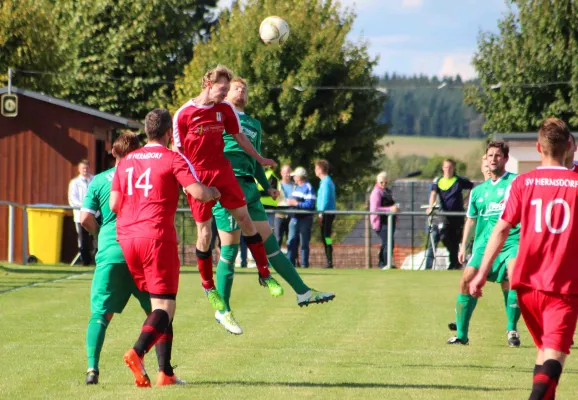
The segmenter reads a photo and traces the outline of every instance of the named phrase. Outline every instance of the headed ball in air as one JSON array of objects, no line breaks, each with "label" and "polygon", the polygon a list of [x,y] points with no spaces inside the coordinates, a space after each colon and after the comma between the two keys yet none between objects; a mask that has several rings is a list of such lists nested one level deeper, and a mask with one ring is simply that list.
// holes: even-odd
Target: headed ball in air
[{"label": "headed ball in air", "polygon": [[259,30],[259,34],[261,39],[265,44],[270,45],[280,45],[284,43],[287,39],[290,31],[288,23],[283,19],[279,17],[275,16],[271,16],[264,19],[261,24]]}]

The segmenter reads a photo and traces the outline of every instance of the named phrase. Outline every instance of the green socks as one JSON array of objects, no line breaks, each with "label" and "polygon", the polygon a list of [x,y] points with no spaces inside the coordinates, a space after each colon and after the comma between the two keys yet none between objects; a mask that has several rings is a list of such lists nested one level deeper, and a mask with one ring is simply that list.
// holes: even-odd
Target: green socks
[{"label": "green socks", "polygon": [[508,291],[503,291],[505,303],[507,319],[507,330],[509,331],[513,330],[517,331],[517,324],[519,320],[521,315],[521,311],[518,304],[516,290],[510,290]]},{"label": "green socks", "polygon": [[456,312],[457,338],[465,343],[469,340],[468,335],[469,325],[472,315],[477,303],[477,299],[472,296],[468,294],[458,294],[456,305]]},{"label": "green socks", "polygon": [[230,311],[230,306],[229,301],[231,296],[234,274],[234,265],[239,247],[238,243],[233,245],[222,245],[220,257],[217,267],[216,275],[217,281],[217,289],[223,300],[226,306],[226,311]]},{"label": "green socks", "polygon": [[303,281],[293,265],[281,250],[275,237],[272,233],[265,241],[264,244],[265,250],[270,264],[273,268],[293,289],[298,294],[304,294],[310,289]]},{"label": "green socks", "polygon": [[102,347],[104,342],[106,330],[110,322],[104,315],[92,314],[88,324],[86,339],[86,348],[88,363],[88,370],[93,369],[98,371],[99,367],[99,360]]}]

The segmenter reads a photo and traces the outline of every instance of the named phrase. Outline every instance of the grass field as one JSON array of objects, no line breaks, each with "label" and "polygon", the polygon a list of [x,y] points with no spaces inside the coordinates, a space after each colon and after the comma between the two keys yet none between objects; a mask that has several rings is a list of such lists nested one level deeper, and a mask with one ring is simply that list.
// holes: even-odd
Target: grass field
[{"label": "grass field", "polygon": [[428,137],[404,136],[390,136],[388,135],[379,141],[380,145],[390,144],[384,150],[386,155],[391,156],[397,155],[401,156],[416,155],[430,157],[435,155],[446,156],[450,156],[465,161],[474,153],[479,152],[480,156],[483,152],[484,139],[468,139],[450,138]]},{"label": "grass field", "polygon": [[[332,303],[299,309],[289,288],[283,298],[272,299],[257,283],[255,270],[242,270],[236,276],[233,301],[237,317],[245,330],[242,336],[230,336],[217,324],[201,290],[197,271],[187,267],[182,272],[175,331],[173,362],[178,365],[177,375],[190,383],[183,387],[140,389],[133,387],[132,376],[122,361],[122,353],[134,343],[144,318],[135,301],[131,301],[123,314],[115,317],[109,327],[102,355],[100,385],[88,387],[84,385],[85,359],[85,330],[89,315],[90,269],[63,267],[22,267],[4,265],[0,270],[0,397],[6,399],[149,399],[231,398],[240,399],[517,399],[528,397],[535,352],[525,327],[521,328],[522,348],[514,349],[506,347],[503,299],[496,284],[488,288],[474,315],[469,346],[449,346],[444,344],[449,335],[446,324],[452,320],[459,272],[354,270],[306,270],[303,278],[313,287],[337,292],[337,298]],[[574,399],[578,391],[577,364],[571,357],[559,389],[559,399]],[[152,353],[146,359],[150,374],[154,375],[156,359]],[[24,287],[34,282],[46,282],[33,286]]]}]

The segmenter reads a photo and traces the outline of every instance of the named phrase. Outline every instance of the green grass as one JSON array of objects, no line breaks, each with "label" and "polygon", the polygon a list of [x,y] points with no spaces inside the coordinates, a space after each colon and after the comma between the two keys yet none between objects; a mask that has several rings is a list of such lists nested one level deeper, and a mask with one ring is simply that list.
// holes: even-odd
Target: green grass
[{"label": "green grass", "polygon": [[[57,267],[30,267],[37,272],[28,273],[26,268],[7,266],[0,270],[2,288],[28,285],[32,279],[48,282],[0,295],[0,398],[11,399],[51,398],[58,399],[189,399],[193,398],[282,399],[507,399],[528,397],[535,351],[525,327],[521,329],[522,349],[510,349],[506,345],[503,299],[497,285],[489,286],[474,315],[469,346],[446,346],[445,342],[449,335],[446,324],[452,320],[459,272],[415,271],[343,270],[330,271],[308,270],[303,272],[304,279],[313,287],[337,292],[337,299],[332,303],[299,309],[289,288],[282,298],[273,299],[257,283],[255,270],[237,271],[233,302],[236,315],[246,333],[240,336],[229,335],[217,324],[202,292],[196,270],[185,268],[181,276],[175,332],[173,362],[178,365],[177,374],[190,383],[184,387],[138,389],[133,387],[132,376],[122,361],[122,353],[135,342],[144,318],[135,301],[131,301],[123,314],[115,317],[109,327],[101,359],[101,384],[93,387],[84,386],[85,356],[85,330],[89,315],[90,274],[54,282],[57,276],[78,275],[79,268]],[[571,357],[561,382],[559,399],[572,399],[578,391],[577,367]],[[154,353],[145,358],[152,376],[155,369]]]},{"label": "green grass", "polygon": [[450,156],[467,162],[473,153],[482,155],[484,146],[484,139],[469,139],[451,138],[429,137],[405,136],[393,136],[387,135],[378,142],[382,146],[388,144],[384,149],[384,153],[389,156],[397,155],[402,156],[415,155],[429,157],[436,155],[445,156]]}]

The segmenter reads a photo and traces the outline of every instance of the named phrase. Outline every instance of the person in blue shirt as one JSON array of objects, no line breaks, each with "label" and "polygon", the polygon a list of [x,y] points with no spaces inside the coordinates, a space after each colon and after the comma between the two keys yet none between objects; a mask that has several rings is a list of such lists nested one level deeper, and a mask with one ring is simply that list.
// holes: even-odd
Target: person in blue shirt
[{"label": "person in blue shirt", "polygon": [[320,180],[320,184],[317,195],[316,208],[318,215],[318,219],[321,229],[321,238],[324,246],[327,262],[324,268],[333,268],[333,251],[331,235],[332,235],[332,226],[335,218],[335,214],[326,214],[325,211],[336,210],[336,205],[335,186],[331,178],[328,174],[329,168],[329,163],[325,160],[319,160],[315,162],[315,174]]},{"label": "person in blue shirt", "polygon": [[297,251],[300,242],[301,245],[301,265],[304,269],[309,267],[309,247],[313,220],[313,216],[316,204],[316,196],[311,185],[307,180],[307,171],[302,167],[297,167],[291,174],[296,184],[292,193],[286,204],[299,210],[310,210],[310,214],[297,213],[291,216],[287,246],[288,252],[287,256],[293,265],[296,265]]}]

